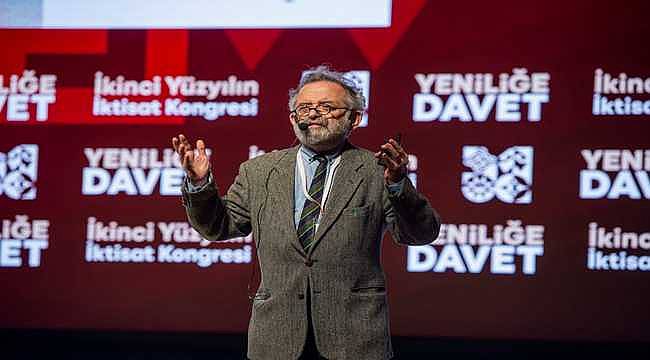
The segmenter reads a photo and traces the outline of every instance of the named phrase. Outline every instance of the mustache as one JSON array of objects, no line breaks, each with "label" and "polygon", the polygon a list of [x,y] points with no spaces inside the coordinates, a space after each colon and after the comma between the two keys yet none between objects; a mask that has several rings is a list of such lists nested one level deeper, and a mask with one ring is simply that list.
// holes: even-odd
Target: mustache
[{"label": "mustache", "polygon": [[298,121],[297,124],[299,126],[303,124],[306,124],[302,126],[304,126],[317,125],[325,127],[327,127],[327,123],[326,121],[322,121],[305,119],[305,120]]}]

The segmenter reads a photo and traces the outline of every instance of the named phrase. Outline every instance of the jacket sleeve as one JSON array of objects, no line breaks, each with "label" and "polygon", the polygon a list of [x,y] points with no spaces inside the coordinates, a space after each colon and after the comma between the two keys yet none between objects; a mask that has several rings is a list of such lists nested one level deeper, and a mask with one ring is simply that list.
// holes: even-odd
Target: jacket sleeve
[{"label": "jacket sleeve", "polygon": [[247,236],[251,231],[251,223],[249,194],[250,190],[246,168],[243,163],[234,181],[227,193],[222,199],[219,195],[217,187],[211,175],[209,182],[197,191],[189,191],[188,182],[186,178],[181,189],[184,205],[188,219],[193,228],[206,239],[212,241],[226,240],[234,237]]},{"label": "jacket sleeve", "polygon": [[441,223],[439,215],[431,206],[428,200],[414,188],[411,182],[407,177],[404,182],[401,191],[394,193],[390,192],[385,187],[383,196],[385,220],[388,228],[396,243],[406,245],[423,245],[431,243],[436,239],[439,233]]}]

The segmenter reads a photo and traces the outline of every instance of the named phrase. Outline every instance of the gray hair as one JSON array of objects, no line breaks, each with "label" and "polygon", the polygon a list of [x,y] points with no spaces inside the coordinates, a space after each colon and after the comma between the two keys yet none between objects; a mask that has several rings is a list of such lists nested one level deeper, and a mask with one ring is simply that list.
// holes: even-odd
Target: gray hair
[{"label": "gray hair", "polygon": [[318,81],[329,81],[341,85],[344,89],[346,93],[346,105],[355,111],[363,111],[365,108],[366,101],[361,89],[350,79],[346,77],[344,73],[333,70],[327,65],[318,65],[320,66],[306,70],[302,75],[299,83],[297,87],[289,90],[289,99],[288,106],[290,111],[294,111],[297,96],[301,89],[307,84]]}]

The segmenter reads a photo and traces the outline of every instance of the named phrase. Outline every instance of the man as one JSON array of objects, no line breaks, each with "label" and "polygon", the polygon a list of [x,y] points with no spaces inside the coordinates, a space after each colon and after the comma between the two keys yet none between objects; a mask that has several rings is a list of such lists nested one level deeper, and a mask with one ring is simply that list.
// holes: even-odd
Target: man
[{"label": "man", "polygon": [[441,220],[425,198],[415,190],[406,174],[407,152],[392,138],[375,154],[349,144],[347,137],[360,124],[365,101],[359,89],[341,74],[322,66],[305,73],[296,89],[290,91],[289,120],[300,143],[297,147],[271,152],[243,163],[235,180],[224,197],[220,198],[212,177],[203,140],[197,140],[195,152],[183,134],[171,140],[188,175],[182,191],[189,222],[205,239],[217,241],[252,233],[256,243],[262,281],[254,298],[248,334],[248,355],[250,359],[389,359],[393,356],[389,332],[389,319],[384,275],[380,260],[381,243],[385,229],[390,229],[394,239],[401,244],[418,245],[430,243],[437,237]]}]

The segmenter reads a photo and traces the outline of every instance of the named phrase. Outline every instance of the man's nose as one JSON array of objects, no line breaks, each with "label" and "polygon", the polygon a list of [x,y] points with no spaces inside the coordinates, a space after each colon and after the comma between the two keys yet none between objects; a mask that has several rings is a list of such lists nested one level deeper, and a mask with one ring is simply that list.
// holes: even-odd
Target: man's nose
[{"label": "man's nose", "polygon": [[310,119],[314,119],[319,117],[320,115],[316,109],[317,108],[310,108],[309,111],[308,116]]}]

